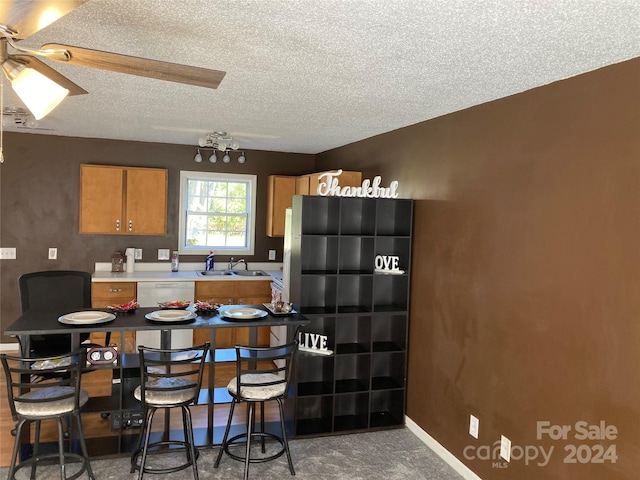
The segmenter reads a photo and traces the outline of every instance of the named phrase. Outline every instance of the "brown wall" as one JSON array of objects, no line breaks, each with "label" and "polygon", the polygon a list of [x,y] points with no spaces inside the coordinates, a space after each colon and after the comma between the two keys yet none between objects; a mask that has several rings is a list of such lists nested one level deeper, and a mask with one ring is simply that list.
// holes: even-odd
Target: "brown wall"
[{"label": "brown wall", "polygon": [[[409,417],[484,479],[575,479],[588,480],[637,479],[640,474],[640,202],[640,59],[636,59],[389,133],[318,155],[317,170],[344,167],[365,172],[365,177],[381,174],[385,185],[399,179],[401,197],[416,199],[413,251],[407,412]],[[485,452],[477,447],[492,446],[504,434],[515,447],[537,449],[537,460],[513,459],[505,469],[498,459],[465,459]],[[602,421],[617,428],[617,438],[599,441],[576,439],[575,423],[581,421],[597,426]],[[565,463],[571,445],[580,447],[585,461],[596,457],[600,447],[615,449],[617,460],[604,457],[604,463]],[[571,426],[566,439],[537,439],[537,421]],[[467,435],[470,413],[480,418],[479,440]],[[548,466],[541,466],[540,448],[553,449]]]},{"label": "brown wall", "polygon": [[[245,257],[247,261],[268,262],[268,249],[277,249],[277,261],[282,261],[282,239],[266,237],[265,214],[266,210],[267,176],[271,174],[285,174],[296,175],[313,172],[314,155],[253,151],[246,151],[246,163],[241,165],[236,162],[211,164],[206,159],[200,164],[194,163],[195,147],[188,146],[63,137],[47,135],[4,133],[4,163],[0,167],[0,243],[2,247],[17,247],[17,260],[2,260],[0,272],[0,324],[2,331],[13,322],[20,312],[20,305],[17,278],[23,273],[40,270],[75,269],[93,272],[95,262],[109,262],[114,250],[134,247],[143,249],[143,262],[157,262],[157,248],[176,249],[178,241],[179,170],[232,172],[258,175],[258,186],[255,255]],[[169,174],[168,203],[168,234],[164,236],[79,235],[78,230],[79,167],[81,163],[168,168]],[[58,247],[58,260],[47,260],[48,247]],[[181,256],[181,262],[204,262],[203,256]],[[228,257],[216,256],[216,261],[225,261]],[[2,336],[2,342],[11,342],[10,337]]]}]

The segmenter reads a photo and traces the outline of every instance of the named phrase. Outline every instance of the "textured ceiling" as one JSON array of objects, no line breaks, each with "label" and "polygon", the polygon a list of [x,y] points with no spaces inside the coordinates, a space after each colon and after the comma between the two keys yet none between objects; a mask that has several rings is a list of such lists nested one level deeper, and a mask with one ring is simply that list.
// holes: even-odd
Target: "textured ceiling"
[{"label": "textured ceiling", "polygon": [[[44,61],[86,90],[90,94],[70,97],[40,122],[37,129],[19,128],[5,118],[5,131],[197,145],[197,139],[206,132],[225,130],[241,142],[241,148],[306,153],[316,153],[612,64],[640,56],[640,1],[634,0],[91,0],[20,44],[38,49],[44,43],[59,43],[221,70],[228,72],[217,90]],[[5,81],[4,107],[24,107]]]}]

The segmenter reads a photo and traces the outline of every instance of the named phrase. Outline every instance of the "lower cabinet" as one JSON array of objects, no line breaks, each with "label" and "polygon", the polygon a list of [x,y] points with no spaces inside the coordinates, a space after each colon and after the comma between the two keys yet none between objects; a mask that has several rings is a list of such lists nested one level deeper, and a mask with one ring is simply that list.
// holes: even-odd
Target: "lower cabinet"
[{"label": "lower cabinet", "polygon": [[[114,304],[121,304],[126,303],[137,298],[137,286],[136,282],[94,282],[92,285],[92,308],[104,308]],[[135,351],[135,332],[125,332],[125,345],[123,347],[120,334],[111,335],[110,343],[117,346],[119,351],[131,353]],[[91,335],[91,341],[98,344],[104,345],[106,333],[100,332]]]},{"label": "lower cabinet", "polygon": [[[243,305],[261,304],[271,302],[271,280],[216,280],[212,281],[196,281],[195,294],[196,301],[206,301],[228,305]],[[232,328],[221,328],[216,330],[216,348],[232,348],[237,344],[248,344],[249,338],[249,329],[244,327],[236,327]],[[263,327],[258,330],[258,346],[269,346],[270,327]],[[209,340],[209,331],[202,329],[194,329],[194,343],[199,344]]]}]

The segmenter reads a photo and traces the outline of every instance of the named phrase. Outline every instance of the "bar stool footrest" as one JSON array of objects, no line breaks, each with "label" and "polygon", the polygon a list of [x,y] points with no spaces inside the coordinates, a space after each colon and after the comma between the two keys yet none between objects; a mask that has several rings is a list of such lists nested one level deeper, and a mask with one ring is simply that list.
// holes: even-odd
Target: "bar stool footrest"
[{"label": "bar stool footrest", "polygon": [[[275,440],[280,444],[281,449],[275,453],[266,457],[252,458],[248,459],[250,463],[261,463],[273,460],[282,456],[285,452],[285,446],[283,438],[274,434],[266,432],[254,432],[251,434],[252,440],[252,446],[258,447],[262,438],[266,438]],[[241,442],[240,440],[248,438],[246,433],[242,433],[229,439],[224,447],[224,450],[232,459],[244,462],[246,457],[229,452],[229,447],[238,446],[242,443],[246,444],[246,440]]]},{"label": "bar stool footrest", "polygon": [[[15,480],[17,474],[21,469],[33,466],[34,462],[36,465],[36,469],[40,464],[53,465],[59,465],[59,453],[54,454],[40,455],[34,458],[33,457],[25,460],[16,465],[13,476],[11,480]],[[74,480],[87,472],[88,459],[79,454],[66,452],[64,454],[64,462],[65,468],[72,465],[76,465],[80,464],[80,469],[72,475],[65,478],[65,480]]]},{"label": "bar stool footrest", "polygon": [[[188,453],[189,449],[189,443],[177,440],[168,440],[151,443],[147,446],[148,452],[147,457],[160,453],[157,451],[151,451],[151,449],[163,447],[168,447],[172,445],[178,445],[185,448],[168,449],[168,453]],[[180,465],[161,469],[155,469],[147,467],[144,468],[144,473],[155,474],[161,474],[174,473],[183,470],[192,466],[199,457],[199,449],[195,446],[195,458]],[[138,463],[138,459],[142,453],[142,449],[138,449],[132,454],[131,461],[132,470],[136,471],[140,470],[140,466]]]}]

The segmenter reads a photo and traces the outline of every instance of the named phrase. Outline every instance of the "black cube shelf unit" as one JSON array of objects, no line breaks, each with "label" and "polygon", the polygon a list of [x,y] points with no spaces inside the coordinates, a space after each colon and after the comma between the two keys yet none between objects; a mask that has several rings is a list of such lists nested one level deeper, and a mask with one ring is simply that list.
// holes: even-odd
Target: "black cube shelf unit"
[{"label": "black cube shelf unit", "polygon": [[[413,201],[405,199],[382,199],[310,196],[294,196],[292,214],[290,298],[311,323],[301,329],[301,333],[325,335],[331,355],[299,351],[296,375],[295,436],[320,435],[353,431],[388,428],[404,425],[407,354],[409,287]],[[378,255],[398,257],[400,273],[375,273],[375,259]]]}]

